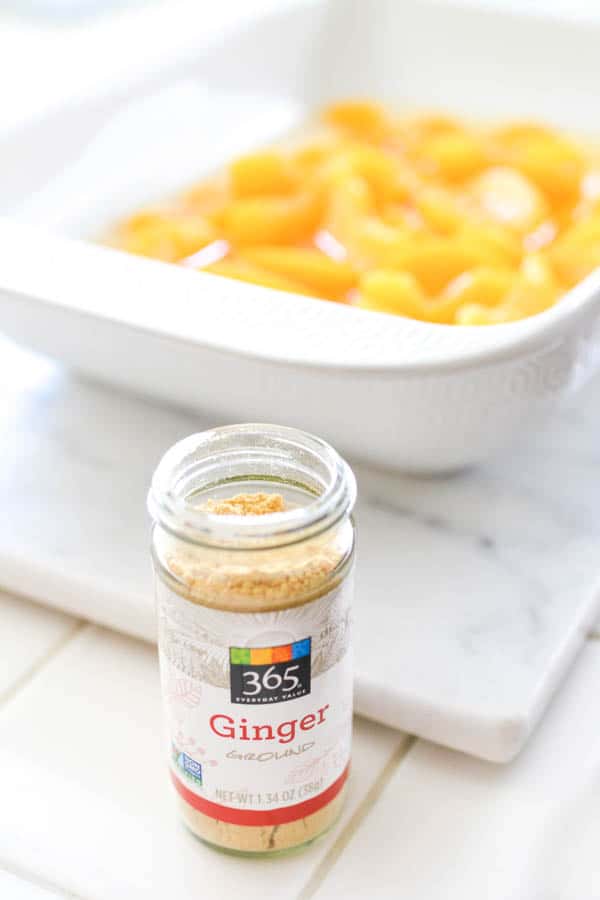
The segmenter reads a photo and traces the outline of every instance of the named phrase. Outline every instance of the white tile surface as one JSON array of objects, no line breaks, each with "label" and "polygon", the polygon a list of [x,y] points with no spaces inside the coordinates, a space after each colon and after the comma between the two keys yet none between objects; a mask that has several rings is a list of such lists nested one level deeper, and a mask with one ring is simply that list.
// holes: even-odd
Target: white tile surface
[{"label": "white tile surface", "polygon": [[0,896],[5,900],[71,900],[66,894],[42,887],[0,869]]},{"label": "white tile surface", "polygon": [[93,628],[83,631],[0,715],[0,860],[91,900],[153,900],[197,900],[242,895],[246,898],[295,897],[404,738],[380,727],[357,722],[353,771],[347,809],[341,824],[328,838],[296,856],[260,862],[230,858],[204,847],[175,822],[161,744],[158,676],[154,650],[149,646]]},{"label": "white tile surface", "polygon": [[534,739],[511,766],[499,767],[419,741],[397,769],[386,790],[316,895],[318,899],[347,896],[372,896],[374,871],[381,891],[373,896],[398,900],[482,900],[598,900],[600,893],[600,724],[597,699],[600,682],[600,645],[590,641]]},{"label": "white tile surface", "polygon": [[22,598],[0,593],[0,703],[8,696],[31,669],[37,667],[47,654],[52,652],[72,631],[76,621],[65,614],[42,607]]}]

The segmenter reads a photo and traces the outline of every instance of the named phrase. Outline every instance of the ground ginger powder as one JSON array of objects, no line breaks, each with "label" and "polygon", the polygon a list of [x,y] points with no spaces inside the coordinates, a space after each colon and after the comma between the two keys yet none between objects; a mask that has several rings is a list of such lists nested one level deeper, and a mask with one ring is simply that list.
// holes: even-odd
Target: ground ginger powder
[{"label": "ground ginger powder", "polygon": [[220,515],[262,515],[285,511],[285,503],[282,494],[259,493],[244,493],[236,495],[228,499],[209,499],[202,507],[208,512]]},{"label": "ground ginger powder", "polygon": [[[159,551],[163,561],[163,586],[159,588],[159,646],[172,745],[172,773],[182,817],[194,834],[217,847],[239,853],[274,853],[308,843],[326,831],[338,817],[343,804],[350,748],[352,704],[349,644],[349,599],[343,585],[348,571],[348,554],[336,527],[299,542],[261,550],[198,546],[166,537]],[[281,493],[255,492],[205,500],[200,509],[214,516],[268,516],[289,509]]]}]

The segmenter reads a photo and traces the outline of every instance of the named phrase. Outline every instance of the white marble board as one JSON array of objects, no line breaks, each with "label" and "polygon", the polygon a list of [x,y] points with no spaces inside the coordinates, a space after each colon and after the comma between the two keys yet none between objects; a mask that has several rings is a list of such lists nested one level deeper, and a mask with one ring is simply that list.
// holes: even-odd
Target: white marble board
[{"label": "white marble board", "polygon": [[[357,466],[360,494],[356,614],[356,707],[360,713],[392,726],[493,761],[508,761],[521,749],[569,667],[598,614],[600,599],[600,448],[598,444],[600,381],[595,381],[542,430],[493,464],[449,479],[410,479]],[[62,369],[7,344],[1,344],[4,424],[0,449],[0,492],[4,510],[0,522],[0,585],[76,614],[150,640],[154,634],[153,594],[149,561],[145,495],[152,469],[165,447],[184,435],[214,423],[69,376]]]}]

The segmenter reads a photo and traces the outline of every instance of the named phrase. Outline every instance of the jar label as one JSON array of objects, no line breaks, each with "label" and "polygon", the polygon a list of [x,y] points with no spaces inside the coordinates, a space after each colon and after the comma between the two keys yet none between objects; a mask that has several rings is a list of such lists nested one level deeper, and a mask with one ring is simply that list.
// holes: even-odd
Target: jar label
[{"label": "jar label", "polygon": [[159,653],[170,744],[171,771],[176,788],[189,804],[212,818],[241,825],[273,825],[294,821],[319,810],[333,799],[344,784],[349,765],[352,721],[352,664],[350,644],[351,576],[337,589],[315,601],[289,609],[256,613],[241,613],[212,609],[188,601],[158,582]]}]

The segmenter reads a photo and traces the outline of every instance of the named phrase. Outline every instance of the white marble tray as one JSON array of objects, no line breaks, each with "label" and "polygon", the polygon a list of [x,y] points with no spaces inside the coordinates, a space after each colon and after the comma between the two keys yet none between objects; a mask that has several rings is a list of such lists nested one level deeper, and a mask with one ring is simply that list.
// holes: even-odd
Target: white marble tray
[{"label": "white marble tray", "polygon": [[[600,388],[597,380],[538,435],[495,464],[453,479],[412,480],[357,467],[360,493],[358,520],[360,532],[356,617],[357,673],[356,707],[362,714],[437,742],[495,761],[508,761],[521,749],[575,656],[599,609],[600,461],[596,421]],[[2,343],[4,419],[0,449],[0,495],[4,504],[0,524],[0,585],[79,615],[151,640],[154,624],[145,495],[152,469],[165,447],[184,435],[212,423],[70,377],[55,366]]]}]

